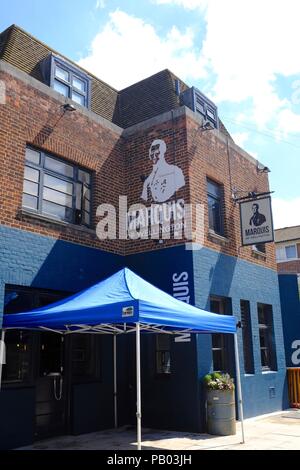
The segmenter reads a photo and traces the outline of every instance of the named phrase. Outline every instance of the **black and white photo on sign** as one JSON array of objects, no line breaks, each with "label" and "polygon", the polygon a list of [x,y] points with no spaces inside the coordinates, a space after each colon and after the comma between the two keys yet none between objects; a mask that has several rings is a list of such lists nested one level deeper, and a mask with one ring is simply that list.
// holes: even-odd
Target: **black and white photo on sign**
[{"label": "black and white photo on sign", "polygon": [[167,148],[166,143],[160,139],[156,139],[151,144],[149,151],[149,159],[151,160],[153,167],[151,172],[144,182],[141,198],[145,201],[164,202],[171,198],[175,193],[177,191],[185,185],[185,179],[182,171],[178,166],[169,164],[165,161],[165,155]]},{"label": "black and white photo on sign", "polygon": [[273,225],[272,220],[271,197],[266,197],[260,199],[252,200],[240,203],[241,228],[242,240],[242,245],[252,245],[270,242],[273,241]]}]

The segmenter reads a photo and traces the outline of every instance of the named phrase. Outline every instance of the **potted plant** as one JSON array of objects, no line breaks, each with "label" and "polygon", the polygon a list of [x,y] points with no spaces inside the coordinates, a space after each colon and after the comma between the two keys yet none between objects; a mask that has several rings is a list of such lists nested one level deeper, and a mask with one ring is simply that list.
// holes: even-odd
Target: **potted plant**
[{"label": "potted plant", "polygon": [[234,392],[235,388],[234,381],[228,373],[214,372],[205,376],[204,379],[207,395],[207,426],[209,434],[220,435],[229,435],[236,434],[235,400],[235,396]]}]

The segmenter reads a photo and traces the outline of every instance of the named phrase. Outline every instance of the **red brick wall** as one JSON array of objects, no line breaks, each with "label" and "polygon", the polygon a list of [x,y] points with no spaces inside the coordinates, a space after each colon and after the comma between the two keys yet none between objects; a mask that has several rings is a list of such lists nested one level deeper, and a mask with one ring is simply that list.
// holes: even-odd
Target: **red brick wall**
[{"label": "red brick wall", "polygon": [[281,262],[277,264],[277,268],[279,273],[299,273],[300,275],[300,259],[298,260],[289,261],[285,262]]},{"label": "red brick wall", "polygon": [[[185,115],[178,118],[155,125],[145,130],[137,132],[132,136],[127,138],[125,147],[126,173],[128,201],[128,205],[139,203],[143,204],[147,207],[151,207],[151,201],[145,202],[141,197],[143,186],[143,178],[147,177],[151,174],[152,168],[152,164],[149,158],[149,149],[154,139],[161,139],[165,141],[167,148],[165,156],[166,162],[171,165],[175,165],[180,167],[185,177],[185,186],[178,190],[174,196],[167,201],[167,203],[183,198],[185,202],[189,202],[189,190],[188,169],[187,148],[186,121]],[[157,241],[150,240],[128,241],[126,249],[128,253],[139,252],[164,248],[178,244],[182,244],[183,240],[165,240],[163,245],[158,244]]]},{"label": "red brick wall", "polygon": [[[238,193],[239,197],[246,195],[249,191],[264,192],[269,190],[267,175],[263,173],[257,174],[256,164],[245,158],[239,151],[220,139],[215,136],[213,131],[201,132],[200,125],[188,117],[187,124],[189,167],[189,172],[191,199],[192,203],[202,203],[205,207],[205,245],[226,254],[239,257],[271,268],[276,269],[275,252],[274,242],[266,244],[266,257],[259,256],[253,252],[251,247],[241,247],[239,205],[232,200],[232,190],[235,188],[244,192]],[[207,190],[207,177],[223,185],[225,204],[224,210],[225,228],[225,235],[229,242],[219,243],[210,237],[208,231]]]},{"label": "red brick wall", "polygon": [[[118,207],[118,195],[128,195],[128,205],[135,203],[145,203],[141,198],[143,186],[143,177],[149,176],[152,170],[152,164],[149,158],[149,147],[154,139],[163,139],[167,144],[166,161],[181,168],[185,178],[185,186],[177,192],[173,199],[184,198],[185,202],[200,203],[205,206],[205,246],[235,256],[276,269],[274,248],[273,244],[266,244],[267,254],[266,258],[254,256],[250,248],[240,248],[239,206],[231,200],[232,187],[246,191],[268,191],[267,174],[257,174],[255,163],[248,160],[239,153],[238,149],[229,148],[229,157],[226,144],[211,132],[200,132],[198,123],[189,117],[184,115],[136,132],[125,139],[118,133],[89,118],[79,111],[63,114],[60,102],[15,78],[1,72],[0,79],[6,80],[7,92],[7,104],[0,106],[0,163],[1,167],[0,184],[0,203],[1,207],[0,222],[6,225],[123,254],[163,248],[182,243],[182,240],[168,240],[162,245],[152,240],[124,241],[116,240],[99,241],[93,233],[32,218],[21,214],[21,208],[25,152],[26,144],[34,145],[93,171],[95,176],[93,208],[94,216],[98,205],[105,202]],[[228,241],[221,244],[210,238],[208,234],[208,222],[206,180],[207,176],[224,185],[226,234]],[[231,174],[229,172],[229,158]]]},{"label": "red brick wall", "polygon": [[79,111],[64,114],[60,102],[15,78],[2,72],[0,78],[6,82],[6,105],[0,105],[0,163],[1,167],[0,182],[0,222],[11,227],[28,230],[40,234],[97,247],[114,252],[123,252],[124,248],[121,241],[99,241],[93,234],[77,229],[35,219],[21,214],[24,162],[26,144],[30,144],[59,156],[93,171],[95,184],[94,189],[93,211],[95,215],[96,207],[104,201],[117,205],[119,192],[124,193],[124,160],[121,149],[122,141],[119,135],[85,116]]}]

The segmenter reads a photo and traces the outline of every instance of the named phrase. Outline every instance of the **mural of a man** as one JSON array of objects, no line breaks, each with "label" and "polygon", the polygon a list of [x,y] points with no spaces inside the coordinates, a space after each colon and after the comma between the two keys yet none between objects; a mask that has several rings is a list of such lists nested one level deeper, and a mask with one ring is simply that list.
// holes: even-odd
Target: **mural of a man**
[{"label": "mural of a man", "polygon": [[253,215],[252,216],[250,219],[249,224],[250,226],[254,225],[255,226],[259,226],[266,222],[266,216],[261,213],[259,213],[259,204],[255,203],[252,206]]},{"label": "mural of a man", "polygon": [[181,169],[175,165],[168,164],[165,160],[166,145],[164,141],[160,139],[156,139],[152,143],[149,150],[149,158],[152,162],[153,166],[151,174],[148,176],[144,182],[141,198],[146,201],[153,199],[154,202],[165,202],[173,196],[175,192],[185,185],[185,181],[183,173]]}]

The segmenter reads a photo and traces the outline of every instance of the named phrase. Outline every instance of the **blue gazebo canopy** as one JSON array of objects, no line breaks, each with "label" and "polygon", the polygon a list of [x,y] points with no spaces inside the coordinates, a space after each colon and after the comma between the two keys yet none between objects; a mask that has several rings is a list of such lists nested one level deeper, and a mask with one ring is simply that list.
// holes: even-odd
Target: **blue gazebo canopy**
[{"label": "blue gazebo canopy", "polygon": [[234,316],[214,314],[203,310],[176,299],[143,279],[127,268],[124,268],[108,278],[81,292],[63,300],[42,308],[23,313],[4,315],[2,329],[46,329],[62,333],[75,332],[123,333],[125,328],[130,332],[130,326],[140,323],[142,330],[157,331],[207,333],[236,333],[236,321]]}]

